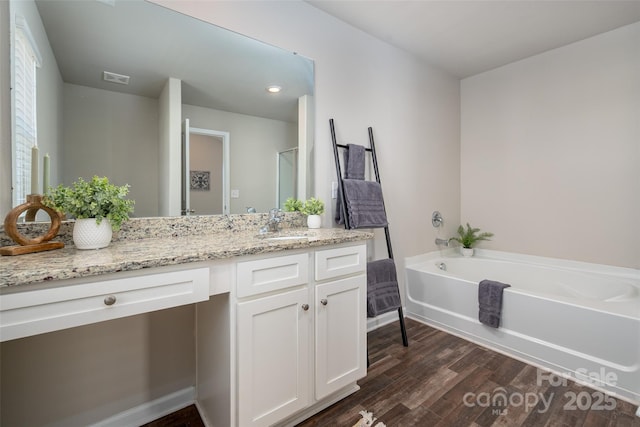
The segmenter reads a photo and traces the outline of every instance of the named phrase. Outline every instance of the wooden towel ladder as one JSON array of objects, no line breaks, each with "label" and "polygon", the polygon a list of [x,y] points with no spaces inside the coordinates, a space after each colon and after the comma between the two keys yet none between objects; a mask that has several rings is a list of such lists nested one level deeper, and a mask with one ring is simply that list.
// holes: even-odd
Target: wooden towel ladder
[{"label": "wooden towel ladder", "polygon": [[[345,229],[352,229],[349,219],[345,197],[344,186],[340,162],[340,158],[338,148],[346,149],[348,145],[338,144],[336,138],[334,120],[330,118],[330,128],[336,167],[338,183],[340,190],[338,195],[341,199],[341,207],[343,215]],[[368,128],[370,148],[365,148],[366,152],[370,152],[372,159],[376,181],[381,184],[372,127]],[[407,348],[408,342],[402,306],[399,306],[398,312],[403,344]],[[389,259],[393,259],[393,253],[388,223],[384,228]]]}]

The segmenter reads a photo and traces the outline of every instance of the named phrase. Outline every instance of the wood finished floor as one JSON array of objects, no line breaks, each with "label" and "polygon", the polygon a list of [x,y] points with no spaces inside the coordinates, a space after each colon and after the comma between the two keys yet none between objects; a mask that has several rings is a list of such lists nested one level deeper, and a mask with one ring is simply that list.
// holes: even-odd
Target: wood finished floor
[{"label": "wood finished floor", "polygon": [[195,405],[190,405],[190,406],[161,418],[153,421],[140,427],[205,427],[205,426],[201,418]]},{"label": "wood finished floor", "polygon": [[[360,410],[371,411],[377,419],[388,427],[453,427],[457,426],[484,427],[494,426],[569,427],[579,426],[596,427],[640,427],[640,418],[634,416],[637,407],[623,401],[615,399],[615,410],[564,410],[565,405],[571,405],[570,396],[584,395],[582,404],[586,404],[587,393],[593,407],[598,405],[599,393],[570,381],[565,385],[551,386],[546,380],[537,386],[537,368],[406,318],[409,347],[403,348],[398,323],[390,324],[369,333],[368,344],[371,364],[367,376],[359,382],[359,391],[300,424],[296,427],[318,427],[331,426],[352,427],[360,418]],[[177,427],[204,426],[193,406],[146,425],[144,427]],[[505,407],[493,407],[473,404],[474,398],[466,398],[473,405],[465,405],[464,394],[473,392],[475,397],[495,395],[501,386],[513,404]],[[546,402],[550,402],[547,411],[540,398],[537,405],[527,409],[524,404],[520,404],[516,396],[539,396],[541,392]],[[608,407],[607,402],[599,402]]]},{"label": "wood finished floor", "polygon": [[[539,427],[581,426],[640,427],[640,418],[634,416],[637,407],[620,400],[615,400],[615,410],[564,410],[565,405],[572,404],[566,396],[578,395],[583,392],[583,406],[597,407],[592,389],[568,381],[566,385],[553,387],[545,380],[541,386],[537,386],[537,368],[409,319],[405,319],[410,347],[403,348],[398,323],[390,324],[369,333],[368,338],[370,365],[367,377],[358,382],[362,389],[302,423],[298,427],[344,426],[351,427],[360,419],[359,411],[364,410],[372,412],[377,419],[388,427],[413,426],[437,427],[470,426],[477,427],[500,426],[526,426]],[[465,405],[464,397],[467,392],[485,396],[499,393],[498,387],[503,387],[514,405],[493,408],[479,405]],[[540,398],[539,405],[526,411],[524,405],[519,405],[518,396],[527,396],[527,393],[543,393],[550,407],[546,412]],[[587,405],[586,392],[592,400],[592,405]],[[467,402],[476,402],[469,394]]]}]

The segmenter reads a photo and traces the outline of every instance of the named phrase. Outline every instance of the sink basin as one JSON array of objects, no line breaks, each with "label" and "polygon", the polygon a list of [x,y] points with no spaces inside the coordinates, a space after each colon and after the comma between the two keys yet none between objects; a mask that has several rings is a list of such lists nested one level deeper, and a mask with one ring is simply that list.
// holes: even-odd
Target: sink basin
[{"label": "sink basin", "polygon": [[283,236],[265,237],[262,239],[267,240],[278,241],[283,240],[297,240],[306,239],[309,237],[305,236],[300,236],[293,235],[289,236]]},{"label": "sink basin", "polygon": [[273,241],[281,241],[300,240],[307,239],[309,236],[307,231],[283,231],[279,232],[260,234],[256,236],[256,237],[262,240]]}]

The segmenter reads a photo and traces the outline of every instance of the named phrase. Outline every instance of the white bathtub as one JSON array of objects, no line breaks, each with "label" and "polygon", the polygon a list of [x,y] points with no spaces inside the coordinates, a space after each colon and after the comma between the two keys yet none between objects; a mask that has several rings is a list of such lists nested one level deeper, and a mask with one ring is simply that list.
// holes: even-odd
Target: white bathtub
[{"label": "white bathtub", "polygon": [[[406,258],[407,315],[444,330],[478,343],[608,392],[635,404],[640,403],[640,270],[630,269],[476,249],[476,257],[464,258],[449,250]],[[477,283],[484,279],[495,280],[512,285],[504,291],[501,326],[497,329],[483,325],[478,320]],[[442,262],[446,267],[446,272],[438,267]]]}]

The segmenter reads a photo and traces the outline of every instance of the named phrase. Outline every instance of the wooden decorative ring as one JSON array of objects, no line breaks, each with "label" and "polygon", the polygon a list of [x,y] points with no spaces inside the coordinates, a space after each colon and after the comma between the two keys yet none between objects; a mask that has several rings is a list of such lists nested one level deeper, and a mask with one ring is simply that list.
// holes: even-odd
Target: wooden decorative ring
[{"label": "wooden decorative ring", "polygon": [[[56,210],[44,205],[38,201],[29,201],[12,209],[6,217],[4,223],[5,233],[13,240],[17,243],[24,246],[46,242],[54,238],[57,234],[61,224],[61,219],[59,214]],[[50,216],[51,220],[50,227],[48,231],[45,235],[30,239],[18,232],[17,227],[17,221],[19,216],[24,212],[33,208],[36,211],[40,209],[44,210]]]}]

